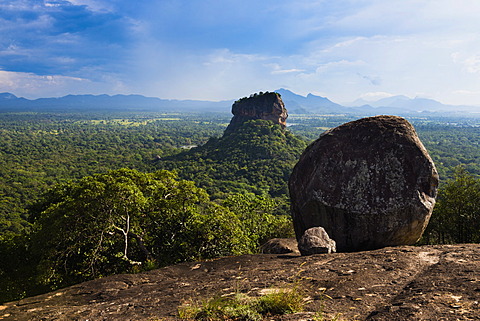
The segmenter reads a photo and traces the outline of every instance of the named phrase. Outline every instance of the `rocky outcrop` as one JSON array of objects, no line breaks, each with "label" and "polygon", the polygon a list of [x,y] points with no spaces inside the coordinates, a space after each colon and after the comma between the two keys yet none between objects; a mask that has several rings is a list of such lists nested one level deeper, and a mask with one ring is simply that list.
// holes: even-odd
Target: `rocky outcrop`
[{"label": "rocky outcrop", "polygon": [[265,92],[267,93],[254,94],[247,98],[247,97],[237,100],[232,106],[232,113],[234,116],[227,128],[226,132],[230,132],[243,123],[249,120],[258,120],[256,119],[268,120],[280,125],[284,128],[286,127],[286,121],[288,114],[284,104],[280,96],[280,94],[272,92]]},{"label": "rocky outcrop", "polygon": [[177,309],[180,305],[191,302],[200,304],[210,298],[239,294],[260,295],[268,290],[299,287],[305,295],[305,312],[300,314],[289,314],[267,318],[282,321],[325,319],[330,320],[338,319],[345,320],[393,321],[416,320],[478,320],[480,306],[479,302],[480,244],[458,245],[399,247],[381,249],[373,251],[324,255],[302,256],[291,254],[274,255],[270,254],[233,256],[201,262],[184,263],[142,273],[117,275],[86,282],[52,292],[18,301],[0,304],[0,320],[32,321],[49,320],[89,320],[126,321],[179,320]]},{"label": "rocky outcrop", "polygon": [[403,118],[394,116],[376,116],[362,119],[345,124],[326,132],[306,149],[294,169],[289,181],[292,214],[296,234],[298,241],[307,229],[318,226],[324,227],[331,238],[336,241],[337,251],[351,251],[366,250],[390,246],[413,244],[420,238],[429,220],[434,206],[438,183],[438,174],[432,161],[411,124]]},{"label": "rocky outcrop", "polygon": [[298,249],[302,255],[306,255],[321,254],[328,253],[328,254],[336,252],[336,245],[335,241],[330,238],[325,230],[321,227],[313,227],[306,230],[300,239],[298,243]]}]

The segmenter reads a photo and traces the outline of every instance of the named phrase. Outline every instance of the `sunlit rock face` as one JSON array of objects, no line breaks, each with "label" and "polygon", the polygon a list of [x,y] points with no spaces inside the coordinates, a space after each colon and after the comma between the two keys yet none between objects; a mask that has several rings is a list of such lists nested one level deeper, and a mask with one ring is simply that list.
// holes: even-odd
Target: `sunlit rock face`
[{"label": "sunlit rock face", "polygon": [[430,157],[417,135],[413,126],[403,118],[394,116],[375,116],[347,123],[324,133],[304,151],[289,180],[289,187],[291,199],[291,208],[297,239],[300,239],[304,232],[311,227],[322,226],[335,242],[339,252],[375,249],[387,246],[407,245],[414,244],[421,236],[430,218],[434,206],[438,183],[438,174]]},{"label": "sunlit rock face", "polygon": [[286,126],[286,120],[288,116],[287,110],[279,94],[272,92],[265,93],[255,94],[247,98],[238,99],[232,106],[232,114],[234,115],[226,131],[231,131],[246,121],[259,119],[272,121],[276,124],[280,124],[284,129]]}]

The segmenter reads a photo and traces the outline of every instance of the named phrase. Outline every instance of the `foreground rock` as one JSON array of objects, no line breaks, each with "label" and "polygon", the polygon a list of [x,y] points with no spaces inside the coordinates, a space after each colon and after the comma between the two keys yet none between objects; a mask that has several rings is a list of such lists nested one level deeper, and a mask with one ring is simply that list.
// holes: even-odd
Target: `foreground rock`
[{"label": "foreground rock", "polygon": [[396,116],[376,116],[362,119],[345,124],[326,132],[306,149],[294,169],[289,182],[293,218],[297,239],[309,228],[319,226],[323,227],[331,238],[337,242],[337,251],[353,251],[373,249],[389,246],[414,244],[421,236],[428,222],[434,206],[438,183],[438,174],[432,161],[417,135],[412,125],[404,119]]},{"label": "foreground rock", "polygon": [[288,114],[284,104],[279,94],[272,92],[256,94],[249,97],[240,99],[233,104],[232,109],[232,113],[234,116],[226,130],[226,133],[230,132],[246,121],[259,119],[272,121],[273,123],[281,125],[284,129],[286,126],[286,121]]},{"label": "foreground rock", "polygon": [[467,245],[414,247],[406,246],[363,252],[305,256],[291,255],[247,255],[236,257],[228,257],[206,262],[186,263],[135,275],[120,275],[87,282],[46,294],[0,305],[0,320],[175,320],[177,306],[193,299],[200,300],[217,295],[226,295],[240,291],[256,296],[266,289],[283,288],[300,284],[310,299],[306,307],[306,313],[282,316],[276,320],[303,320],[312,319],[316,312],[322,311],[327,319],[341,313],[341,320],[478,320],[480,313],[480,245]]},{"label": "foreground rock", "polygon": [[300,239],[298,243],[298,247],[301,254],[304,255],[322,254],[324,253],[328,254],[336,252],[336,246],[335,241],[330,238],[325,230],[321,227],[314,227],[306,230],[303,235]]}]

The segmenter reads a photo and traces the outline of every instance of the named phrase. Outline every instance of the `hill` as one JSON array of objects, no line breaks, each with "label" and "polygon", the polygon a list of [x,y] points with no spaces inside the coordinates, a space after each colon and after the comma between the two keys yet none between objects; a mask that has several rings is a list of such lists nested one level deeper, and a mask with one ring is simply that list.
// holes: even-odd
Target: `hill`
[{"label": "hill", "polygon": [[386,248],[369,252],[340,253],[302,257],[294,254],[284,255],[263,254],[226,257],[210,261],[184,263],[134,275],[128,274],[112,276],[83,283],[42,295],[4,304],[0,308],[0,320],[169,320],[178,319],[177,308],[187,302],[200,301],[216,296],[228,296],[240,292],[254,297],[279,288],[301,287],[306,300],[305,312],[268,318],[267,320],[304,320],[316,318],[320,320],[330,320],[339,313],[341,320],[469,320],[478,319],[479,304],[480,246],[476,244]]},{"label": "hill", "polygon": [[273,197],[283,196],[287,195],[287,181],[293,167],[307,145],[306,141],[286,130],[286,122],[287,112],[279,95],[272,93],[261,93],[237,101],[232,108],[234,116],[221,138],[211,138],[206,144],[158,161],[158,166],[162,168],[179,171],[180,177],[197,182],[199,186],[205,188],[215,199],[225,194],[243,192],[251,192],[257,194],[269,194]]},{"label": "hill", "polygon": [[211,138],[206,144],[159,161],[158,166],[167,169],[176,169],[182,178],[195,181],[215,198],[224,193],[251,192],[258,194],[267,193],[274,197],[287,194],[287,187],[286,183],[294,165],[307,145],[305,141],[289,132],[282,130],[280,126],[264,120],[252,120],[241,125],[235,131],[218,138]]}]

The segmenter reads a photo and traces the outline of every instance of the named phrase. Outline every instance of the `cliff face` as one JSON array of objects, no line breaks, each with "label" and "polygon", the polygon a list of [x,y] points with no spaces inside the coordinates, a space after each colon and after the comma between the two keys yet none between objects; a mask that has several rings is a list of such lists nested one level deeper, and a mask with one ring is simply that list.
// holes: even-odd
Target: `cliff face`
[{"label": "cliff face", "polygon": [[288,114],[284,104],[279,94],[272,92],[255,94],[247,98],[243,98],[235,102],[232,107],[232,114],[234,115],[226,131],[231,131],[246,121],[259,119],[268,120],[280,125],[284,128],[286,127],[286,121]]}]

